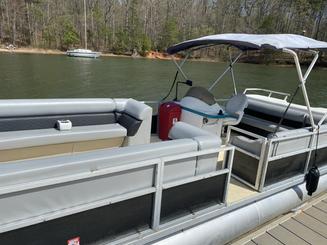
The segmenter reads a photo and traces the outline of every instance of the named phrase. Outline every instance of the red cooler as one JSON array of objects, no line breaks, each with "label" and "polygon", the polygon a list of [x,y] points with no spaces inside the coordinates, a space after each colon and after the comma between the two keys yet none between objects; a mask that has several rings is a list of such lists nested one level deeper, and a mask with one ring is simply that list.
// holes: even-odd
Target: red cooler
[{"label": "red cooler", "polygon": [[167,102],[162,104],[161,104],[159,108],[159,138],[162,140],[168,140],[168,135],[169,131],[175,122],[179,121],[180,120],[181,112],[181,107],[177,104],[173,102]]}]

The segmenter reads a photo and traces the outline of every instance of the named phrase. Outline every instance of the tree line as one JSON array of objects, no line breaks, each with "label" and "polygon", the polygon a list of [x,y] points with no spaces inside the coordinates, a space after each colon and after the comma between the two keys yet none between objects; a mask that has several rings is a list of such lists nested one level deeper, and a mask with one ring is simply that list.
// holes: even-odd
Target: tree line
[{"label": "tree line", "polygon": [[[86,0],[87,20],[87,31],[88,47],[102,52],[129,53],[136,49],[141,54],[149,50],[163,51],[170,45],[188,39],[211,34],[231,32],[256,33],[291,33],[302,34],[320,40],[327,40],[327,0]],[[83,0],[0,0],[0,43],[5,44],[13,44],[19,47],[28,47],[47,48],[65,50],[69,48],[84,46],[84,15]]]}]

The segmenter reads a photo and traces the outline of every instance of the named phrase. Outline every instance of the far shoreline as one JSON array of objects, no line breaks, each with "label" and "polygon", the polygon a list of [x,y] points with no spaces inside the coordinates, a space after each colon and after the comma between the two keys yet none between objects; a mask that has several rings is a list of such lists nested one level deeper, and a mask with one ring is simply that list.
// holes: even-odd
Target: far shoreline
[{"label": "far shoreline", "polygon": [[[26,47],[21,48],[10,49],[4,48],[0,48],[0,53],[25,54],[32,54],[53,55],[66,55],[65,51],[54,49],[32,48]],[[101,53],[101,57],[115,57],[140,59],[161,60],[171,60],[171,57],[167,53],[155,51],[148,51],[145,56],[137,55],[123,54],[105,53]],[[284,60],[284,62],[269,62],[267,63],[255,61],[241,61],[240,59],[239,63],[253,64],[260,65],[271,65],[284,67],[293,66],[292,62],[288,62]],[[227,62],[218,59],[206,58],[190,58],[189,61],[204,62],[208,62],[225,63]],[[316,66],[322,68],[327,68],[325,60],[322,62]],[[175,56],[175,60],[181,60],[181,57]]]},{"label": "far shoreline", "polygon": [[[55,49],[30,48],[25,47],[23,48],[8,49],[6,48],[0,48],[0,53],[9,53],[28,54],[35,54],[56,55],[66,55],[66,52]],[[141,58],[155,59],[164,60],[168,60],[170,59],[169,55],[162,52],[153,51],[149,51],[145,56],[138,55],[136,56],[124,54],[105,53],[101,53],[101,56],[106,57],[122,57]]]}]

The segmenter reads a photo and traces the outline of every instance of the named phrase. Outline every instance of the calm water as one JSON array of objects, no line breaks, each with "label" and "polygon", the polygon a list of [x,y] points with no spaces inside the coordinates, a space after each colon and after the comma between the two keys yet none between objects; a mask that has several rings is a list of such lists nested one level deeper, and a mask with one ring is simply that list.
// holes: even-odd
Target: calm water
[{"label": "calm water", "polygon": [[[0,98],[53,98],[86,97],[131,97],[141,100],[157,100],[163,97],[168,91],[176,70],[174,64],[170,61],[126,58],[102,57],[97,60],[72,58],[58,55],[0,54],[0,65],[1,69],[0,76],[1,87],[0,92]],[[294,67],[284,67],[247,64],[236,64],[235,69],[235,75],[239,91],[247,87],[258,87],[271,89],[279,91],[292,92],[297,86],[297,76]],[[227,64],[210,62],[190,62],[185,65],[186,72],[195,85],[208,87],[225,68]],[[308,80],[307,86],[312,106],[327,106],[327,69],[315,68]],[[216,98],[225,98],[232,93],[232,84],[228,75],[214,91]],[[186,87],[180,89],[180,95],[184,94]],[[302,100],[301,94],[296,99],[297,103]]]}]

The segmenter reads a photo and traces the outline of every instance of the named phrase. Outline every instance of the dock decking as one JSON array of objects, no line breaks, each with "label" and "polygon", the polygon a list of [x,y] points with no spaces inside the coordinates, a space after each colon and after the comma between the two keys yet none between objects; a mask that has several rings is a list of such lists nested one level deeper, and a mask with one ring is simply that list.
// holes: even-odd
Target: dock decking
[{"label": "dock decking", "polygon": [[327,245],[327,191],[324,194],[304,205],[301,210],[294,213],[290,213],[282,216],[263,226],[256,231],[245,234],[244,236],[233,242],[229,245],[291,245],[306,245],[310,244],[315,245]]}]

